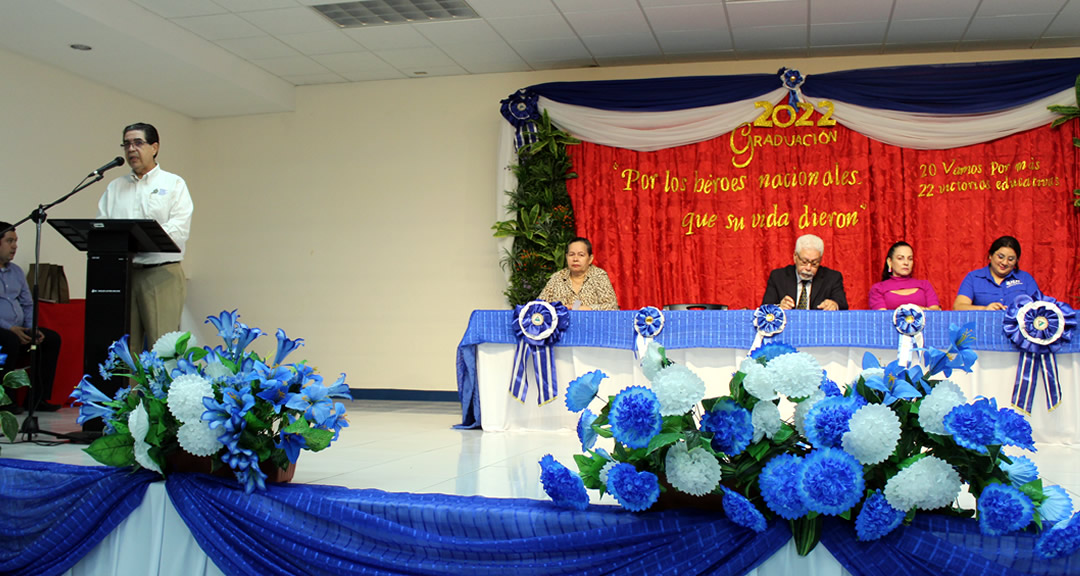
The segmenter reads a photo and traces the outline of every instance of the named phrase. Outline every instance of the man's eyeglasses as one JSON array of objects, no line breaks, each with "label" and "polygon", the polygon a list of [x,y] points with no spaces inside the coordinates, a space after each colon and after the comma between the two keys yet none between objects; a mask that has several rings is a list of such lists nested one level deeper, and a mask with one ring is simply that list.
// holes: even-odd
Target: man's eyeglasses
[{"label": "man's eyeglasses", "polygon": [[795,253],[794,259],[797,266],[808,266],[812,268],[818,268],[821,263],[821,259],[813,260],[805,260]]},{"label": "man's eyeglasses", "polygon": [[126,150],[130,147],[140,148],[147,144],[146,140],[141,139],[129,140],[131,141],[126,140],[121,143],[121,148]]}]

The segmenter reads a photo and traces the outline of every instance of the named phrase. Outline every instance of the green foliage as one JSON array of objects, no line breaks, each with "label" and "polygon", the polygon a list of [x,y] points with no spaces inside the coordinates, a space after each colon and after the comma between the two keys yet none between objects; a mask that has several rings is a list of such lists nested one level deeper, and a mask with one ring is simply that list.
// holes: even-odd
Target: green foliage
[{"label": "green foliage", "polygon": [[5,374],[0,389],[0,431],[13,443],[18,432],[18,421],[10,411],[5,408],[13,402],[11,397],[6,393],[5,388],[15,389],[30,386],[30,381],[25,369],[18,369]]},{"label": "green foliage", "polygon": [[[1074,87],[1075,98],[1077,102],[1077,106],[1064,106],[1058,105],[1048,106],[1048,110],[1060,116],[1052,121],[1051,127],[1056,128],[1074,119],[1080,118],[1080,75],[1078,75]],[[1080,189],[1075,189],[1073,203],[1075,207],[1080,207]],[[1080,138],[1074,137],[1072,140],[1074,146],[1080,148]]]},{"label": "green foliage", "polygon": [[566,245],[575,235],[574,213],[566,187],[566,179],[575,178],[566,147],[580,142],[553,125],[545,110],[542,117],[534,122],[536,140],[518,151],[518,163],[511,168],[517,180],[516,190],[506,192],[509,198],[507,209],[515,218],[497,222],[492,227],[495,237],[514,237],[513,247],[504,254],[501,265],[511,271],[510,284],[504,293],[512,306],[526,303],[536,298],[552,273],[564,267]]},{"label": "green foliage", "polygon": [[84,450],[97,461],[105,465],[119,467],[131,466],[135,464],[134,447],[134,440],[130,433],[112,434],[100,437]]}]

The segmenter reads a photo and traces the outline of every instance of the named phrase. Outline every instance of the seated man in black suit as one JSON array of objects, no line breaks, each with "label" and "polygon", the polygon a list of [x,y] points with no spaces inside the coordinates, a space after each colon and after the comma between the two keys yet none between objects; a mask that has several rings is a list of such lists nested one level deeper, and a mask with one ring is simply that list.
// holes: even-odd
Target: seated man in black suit
[{"label": "seated man in black suit", "polygon": [[762,304],[778,304],[784,310],[797,309],[846,310],[848,306],[844,290],[842,273],[820,265],[824,250],[824,241],[818,236],[808,234],[799,237],[796,242],[794,256],[794,264],[774,270],[770,273]]}]

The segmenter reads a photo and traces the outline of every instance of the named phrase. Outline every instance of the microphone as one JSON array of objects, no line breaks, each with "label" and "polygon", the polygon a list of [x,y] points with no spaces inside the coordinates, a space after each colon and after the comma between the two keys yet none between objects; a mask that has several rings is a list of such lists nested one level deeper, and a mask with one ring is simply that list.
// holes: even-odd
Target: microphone
[{"label": "microphone", "polygon": [[118,156],[111,161],[92,172],[89,176],[100,176],[106,171],[115,167],[122,166],[125,162],[124,157]]}]

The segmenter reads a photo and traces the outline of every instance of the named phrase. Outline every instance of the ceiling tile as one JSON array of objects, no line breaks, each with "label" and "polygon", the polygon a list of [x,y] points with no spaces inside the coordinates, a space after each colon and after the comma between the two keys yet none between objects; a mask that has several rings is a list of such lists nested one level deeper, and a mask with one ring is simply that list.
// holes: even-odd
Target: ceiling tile
[{"label": "ceiling tile", "polygon": [[273,35],[295,34],[311,32],[338,30],[338,27],[312,9],[304,7],[244,12],[238,14],[244,19]]},{"label": "ceiling tile", "polygon": [[808,13],[807,0],[773,0],[774,1],[728,3],[727,7],[729,21],[732,27],[749,28],[757,28],[777,26],[807,25]]},{"label": "ceiling tile", "polygon": [[977,41],[965,41],[958,44],[956,50],[959,51],[979,51],[1002,50],[1021,50],[1030,48],[1034,42],[1027,40],[995,40],[991,41],[985,40]]},{"label": "ceiling tile", "polygon": [[482,20],[464,20],[462,21],[442,22],[418,24],[414,25],[415,30],[437,45],[453,43],[485,43],[503,40],[488,23]]},{"label": "ceiling tile", "polygon": [[390,50],[380,50],[375,54],[397,69],[424,67],[447,66],[456,64],[441,50],[434,47],[425,47]]},{"label": "ceiling tile", "polygon": [[887,43],[893,45],[897,44],[910,43],[922,44],[928,42],[935,42],[940,43],[952,41],[958,42],[963,35],[969,23],[968,19],[955,18],[953,19],[927,20],[894,20],[888,29]]},{"label": "ceiling tile", "polygon": [[511,41],[511,44],[518,54],[532,65],[536,61],[552,62],[565,60],[569,61],[592,60],[592,56],[582,43],[577,38],[569,39],[552,38],[548,39]]},{"label": "ceiling tile", "polygon": [[922,20],[944,18],[961,18],[970,20],[973,16],[981,1],[981,0],[897,0],[892,16],[893,20]]},{"label": "ceiling tile", "polygon": [[675,6],[651,8],[646,8],[645,13],[649,23],[654,32],[658,35],[662,32],[690,30],[714,30],[727,29],[727,18],[722,4],[711,4],[710,5],[688,6]]},{"label": "ceiling tile", "polygon": [[219,14],[221,15],[200,16],[172,19],[173,22],[208,40],[217,40],[261,36],[267,35],[266,33],[252,24],[233,14]]},{"label": "ceiling tile", "polygon": [[524,63],[514,50],[506,43],[499,40],[497,42],[479,43],[444,44],[439,47],[456,62],[464,66],[469,63],[497,62],[502,61],[512,63]]},{"label": "ceiling tile", "polygon": [[738,28],[733,30],[734,36],[734,47],[735,51],[756,50],[766,51],[807,48],[807,26],[766,26],[753,28]]},{"label": "ceiling tile", "polygon": [[298,34],[281,35],[277,38],[304,54],[323,54],[354,51],[367,51],[364,47],[339,30],[321,32],[314,32]]},{"label": "ceiling tile", "polygon": [[725,29],[720,31],[694,31],[658,32],[657,36],[664,54],[701,53],[732,50],[732,41],[730,33]]},{"label": "ceiling tile", "polygon": [[899,44],[886,44],[884,53],[889,54],[930,53],[937,52],[955,52],[958,42],[927,42],[925,43]]},{"label": "ceiling tile", "polygon": [[296,51],[279,40],[268,36],[250,38],[228,39],[217,41],[218,45],[241,57],[249,60],[260,59],[283,58],[301,55]]},{"label": "ceiling tile", "polygon": [[306,85],[314,85],[327,84],[344,83],[349,82],[343,76],[332,73],[324,73],[322,74],[300,75],[292,75],[282,76],[283,79],[297,86]]},{"label": "ceiling tile", "polygon": [[979,6],[977,18],[1012,15],[1025,15],[1044,14],[1055,15],[1060,11],[1063,5],[1063,0],[983,0]]},{"label": "ceiling tile", "polygon": [[316,74],[321,74],[329,72],[326,68],[309,58],[303,56],[281,58],[252,60],[252,62],[264,69],[278,76]]},{"label": "ceiling tile", "polygon": [[[243,12],[283,8],[287,8],[296,7],[299,3],[295,0],[213,0],[218,4],[232,12]],[[318,0],[318,3],[326,3],[334,0]]]},{"label": "ceiling tile", "polygon": [[870,22],[835,24],[815,24],[810,27],[810,40],[811,46],[833,46],[866,44],[879,46],[884,43],[887,23],[883,22]]},{"label": "ceiling tile", "polygon": [[1057,16],[1044,34],[1048,37],[1075,37],[1080,36],[1080,1],[1076,0],[1071,0]]},{"label": "ceiling tile", "polygon": [[846,56],[876,54],[881,53],[882,49],[882,44],[853,44],[849,45],[825,46],[815,46],[811,48],[810,57],[825,57]]},{"label": "ceiling tile", "polygon": [[481,16],[486,19],[511,16],[516,17],[524,17],[548,14],[558,14],[556,7],[548,0],[468,0],[469,5]]},{"label": "ceiling tile", "polygon": [[348,29],[343,32],[370,50],[380,50],[414,48],[431,46],[431,42],[411,25],[398,25],[394,26],[380,26]]},{"label": "ceiling tile", "polygon": [[183,2],[178,2],[174,0],[133,0],[138,4],[165,18],[176,18],[226,13],[228,11],[211,0],[187,0]]},{"label": "ceiling tile", "polygon": [[554,16],[542,16],[526,18],[501,18],[488,20],[489,24],[511,43],[521,39],[572,38],[577,36],[561,15]]},{"label": "ceiling tile", "polygon": [[888,21],[893,8],[893,0],[844,0],[822,1],[810,2],[810,22],[815,25],[820,24]]},{"label": "ceiling tile", "polygon": [[569,58],[567,59],[545,60],[531,61],[530,64],[535,70],[549,70],[558,69],[581,68],[597,67],[596,62],[590,58]]},{"label": "ceiling tile", "polygon": [[1073,37],[1054,37],[1041,39],[1032,47],[1037,48],[1055,48],[1076,47],[1080,47],[1080,36],[1075,36]]},{"label": "ceiling tile", "polygon": [[405,74],[388,65],[384,69],[376,70],[370,70],[342,73],[341,75],[351,82],[358,82],[380,80],[408,78]]},{"label": "ceiling tile", "polygon": [[485,62],[462,62],[461,64],[464,69],[472,74],[506,73],[509,72],[525,72],[530,71],[533,69],[522,60],[515,56],[516,60],[504,60]]},{"label": "ceiling tile", "polygon": [[636,9],[636,3],[627,2],[626,0],[554,0],[555,5],[565,14],[587,12],[603,11],[626,10],[629,4],[633,4]]},{"label": "ceiling tile", "polygon": [[642,13],[638,9],[624,10],[598,11],[566,14],[566,17],[574,31],[580,36],[623,35],[630,34],[651,35],[651,31]]},{"label": "ceiling tile", "polygon": [[626,34],[624,35],[594,36],[583,36],[582,41],[595,58],[613,58],[623,56],[648,56],[661,54],[659,47],[651,35],[647,36],[636,34]]},{"label": "ceiling tile", "polygon": [[402,72],[411,77],[425,77],[462,75],[468,72],[459,66],[451,64],[452,65],[432,66],[411,66],[402,68],[398,67]]},{"label": "ceiling tile", "polygon": [[356,72],[379,71],[394,68],[371,52],[359,53],[352,53],[312,55],[312,59],[334,72],[342,74]]},{"label": "ceiling tile", "polygon": [[1014,40],[1029,39],[1033,41],[1038,38],[1051,22],[1052,15],[1045,14],[1041,15],[1003,16],[988,18],[976,18],[970,25],[964,37],[964,41],[999,40]]}]

